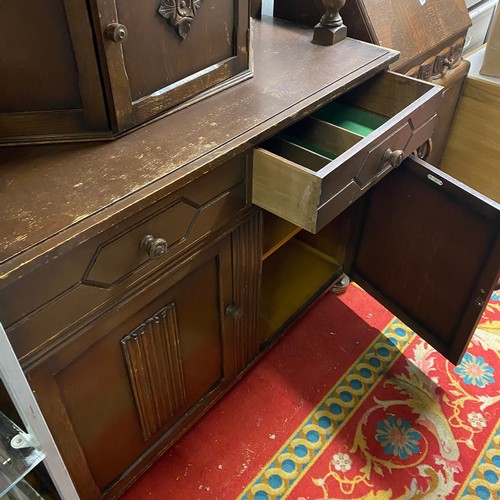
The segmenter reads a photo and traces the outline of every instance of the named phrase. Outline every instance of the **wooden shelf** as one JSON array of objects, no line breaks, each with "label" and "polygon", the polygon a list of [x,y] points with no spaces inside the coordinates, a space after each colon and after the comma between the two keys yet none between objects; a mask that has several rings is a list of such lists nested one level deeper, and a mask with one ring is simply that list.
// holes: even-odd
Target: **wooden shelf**
[{"label": "wooden shelf", "polygon": [[261,299],[259,331],[261,342],[264,342],[283,329],[305,309],[317,297],[341,275],[341,267],[334,259],[313,247],[296,239],[292,239],[264,261],[263,266],[262,294]]},{"label": "wooden shelf", "polygon": [[295,225],[268,212],[264,212],[264,224],[263,247],[263,253],[262,260],[264,260],[271,256],[274,252],[278,250],[286,243],[298,233],[302,230]]}]

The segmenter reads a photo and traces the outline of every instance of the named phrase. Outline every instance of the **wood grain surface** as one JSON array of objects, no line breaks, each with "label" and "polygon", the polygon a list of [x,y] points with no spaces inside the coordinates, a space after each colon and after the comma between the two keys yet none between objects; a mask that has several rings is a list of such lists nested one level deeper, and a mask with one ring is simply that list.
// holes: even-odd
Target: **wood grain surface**
[{"label": "wood grain surface", "polygon": [[500,85],[472,77],[468,77],[465,82],[463,94],[459,103],[441,166],[443,170],[482,193],[500,203],[500,131],[499,127],[500,119]]},{"label": "wood grain surface", "polygon": [[285,23],[255,21],[253,33],[255,52],[255,77],[110,143],[6,148],[0,152],[0,191],[3,207],[0,223],[0,281],[17,269],[19,273],[26,264],[35,265],[37,260],[51,258],[49,253],[62,245],[80,242],[98,233],[103,222],[116,223],[138,210],[165,196],[173,190],[263,140],[388,66],[398,55],[393,51],[348,39],[332,47],[320,47],[310,43],[311,32]]}]

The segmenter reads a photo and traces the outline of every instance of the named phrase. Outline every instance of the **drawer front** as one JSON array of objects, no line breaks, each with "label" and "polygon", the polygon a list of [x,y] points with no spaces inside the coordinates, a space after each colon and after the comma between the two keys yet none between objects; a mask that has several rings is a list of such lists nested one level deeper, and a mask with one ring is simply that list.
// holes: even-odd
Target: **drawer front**
[{"label": "drawer front", "polygon": [[57,341],[69,327],[113,300],[118,294],[122,294],[162,267],[175,263],[182,253],[200,244],[216,231],[226,225],[234,215],[247,206],[245,175],[246,169],[246,156],[242,155],[232,160],[130,218],[109,228],[98,236],[82,244],[71,248],[5,288],[0,292],[3,320],[16,353],[22,358],[41,349],[43,345]]},{"label": "drawer front", "polygon": [[442,95],[442,87],[388,72],[376,77],[302,120],[254,150],[253,159],[253,180],[252,201],[263,208],[311,232],[317,232],[416,149],[430,138],[436,122],[436,111]]}]

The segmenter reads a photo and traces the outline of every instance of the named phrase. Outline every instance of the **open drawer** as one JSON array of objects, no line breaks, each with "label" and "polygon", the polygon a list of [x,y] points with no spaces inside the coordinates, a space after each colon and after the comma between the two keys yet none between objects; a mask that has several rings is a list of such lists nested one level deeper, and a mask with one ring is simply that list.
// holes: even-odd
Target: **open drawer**
[{"label": "open drawer", "polygon": [[436,113],[442,92],[441,87],[390,72],[385,72],[378,75],[296,123],[268,141],[254,149],[252,199],[253,203],[311,232],[317,232],[417,148],[430,138],[436,122]]}]

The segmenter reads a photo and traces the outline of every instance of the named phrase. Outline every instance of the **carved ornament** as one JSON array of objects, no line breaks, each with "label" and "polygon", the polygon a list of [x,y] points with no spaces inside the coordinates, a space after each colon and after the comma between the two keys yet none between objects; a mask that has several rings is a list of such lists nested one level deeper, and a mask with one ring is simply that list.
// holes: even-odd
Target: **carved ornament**
[{"label": "carved ornament", "polygon": [[407,71],[406,75],[426,81],[434,81],[445,77],[448,72],[458,67],[462,59],[462,53],[465,41],[465,38],[460,38],[449,47],[443,49],[440,53],[429,58],[418,66],[416,66]]},{"label": "carved ornament", "polygon": [[174,28],[179,36],[183,39],[185,39],[190,29],[197,12],[201,6],[202,0],[161,0],[161,2],[157,12],[168,21],[168,24]]}]

